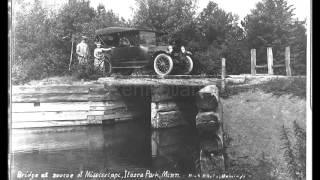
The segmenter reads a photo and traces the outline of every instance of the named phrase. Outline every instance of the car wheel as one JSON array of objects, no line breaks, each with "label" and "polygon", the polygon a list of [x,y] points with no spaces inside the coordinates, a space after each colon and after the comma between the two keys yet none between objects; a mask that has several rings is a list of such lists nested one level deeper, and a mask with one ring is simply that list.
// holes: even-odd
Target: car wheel
[{"label": "car wheel", "polygon": [[164,54],[158,54],[154,60],[154,69],[157,74],[161,76],[167,75],[170,74],[173,68],[173,62],[172,58],[168,55]]},{"label": "car wheel", "polygon": [[186,56],[184,59],[184,69],[185,67],[183,74],[184,74],[186,75],[191,73],[193,69],[193,61],[190,56]]},{"label": "car wheel", "polygon": [[108,76],[109,77],[112,73],[112,65],[109,59],[107,58],[106,58],[103,64],[104,64],[104,76]]}]

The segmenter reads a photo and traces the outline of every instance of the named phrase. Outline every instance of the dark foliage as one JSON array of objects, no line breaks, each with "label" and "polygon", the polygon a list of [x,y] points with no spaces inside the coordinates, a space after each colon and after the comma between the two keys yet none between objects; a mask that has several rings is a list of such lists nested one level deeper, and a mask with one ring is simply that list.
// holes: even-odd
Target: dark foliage
[{"label": "dark foliage", "polygon": [[[253,48],[257,49],[257,64],[266,64],[267,60],[266,51],[267,47],[272,47],[273,49],[274,64],[284,64],[285,53],[285,47],[290,45],[291,53],[291,57],[293,72],[295,74],[306,74],[305,64],[306,66],[306,34],[305,21],[299,21],[293,18],[294,14],[294,7],[288,4],[286,0],[263,0],[257,4],[255,9],[252,10],[250,14],[246,16],[242,23],[247,35],[246,39],[248,44],[248,48]],[[285,74],[285,69],[276,70],[281,74]]]},{"label": "dark foliage", "polygon": [[[271,46],[274,52],[275,64],[282,63],[284,56],[284,48],[290,45],[293,74],[306,74],[306,35],[305,22],[293,19],[294,9],[284,0],[262,0],[243,21],[239,24],[238,16],[227,12],[222,9],[215,2],[210,1],[204,9],[197,15],[196,10],[196,0],[136,0],[137,9],[131,22],[119,17],[111,11],[107,11],[104,6],[100,5],[95,9],[90,6],[90,1],[71,1],[65,5],[57,12],[51,12],[41,7],[39,0],[35,0],[31,5],[21,1],[21,7],[30,7],[29,10],[17,12],[13,19],[15,36],[13,47],[14,51],[12,63],[12,79],[14,84],[21,83],[35,79],[40,79],[51,76],[71,74],[68,67],[71,47],[71,37],[75,36],[75,43],[79,43],[81,34],[89,37],[89,46],[92,52],[94,48],[94,33],[96,29],[112,26],[133,26],[146,27],[168,33],[163,39],[171,44],[184,45],[192,52],[197,65],[197,73],[219,75],[221,70],[221,57],[227,58],[227,74],[250,73],[250,48],[257,48],[257,62],[261,64],[266,61],[266,47]],[[277,73],[285,73],[281,70]]]}]

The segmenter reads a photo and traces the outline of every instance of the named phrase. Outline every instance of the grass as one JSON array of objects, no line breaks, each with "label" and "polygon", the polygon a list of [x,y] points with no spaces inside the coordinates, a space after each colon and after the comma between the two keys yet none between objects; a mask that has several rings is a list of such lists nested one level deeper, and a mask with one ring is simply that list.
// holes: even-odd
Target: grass
[{"label": "grass", "polygon": [[238,93],[250,91],[261,90],[266,93],[270,93],[276,96],[286,95],[287,94],[305,99],[306,99],[306,78],[296,77],[289,77],[287,78],[281,78],[273,79],[257,84],[249,84],[243,83],[246,85],[241,85],[227,86],[225,92],[221,93],[222,98],[227,98],[233,95],[240,94]]},{"label": "grass", "polygon": [[[228,86],[225,92],[220,94],[225,98],[222,98],[224,115],[224,133],[230,137],[225,139],[225,143],[227,147],[227,153],[229,157],[229,169],[240,172],[245,172],[252,175],[251,179],[292,179],[293,172],[299,176],[305,174],[301,169],[305,169],[304,161],[305,151],[304,149],[305,141],[295,139],[303,139],[304,135],[303,130],[306,125],[306,111],[305,107],[306,95],[306,77],[283,77],[279,78],[268,78],[262,81],[260,78],[253,78],[255,82],[249,81],[236,85]],[[289,127],[294,122],[298,122],[300,127],[290,128],[291,134],[299,134],[298,138],[290,138],[291,143],[287,143],[289,138],[282,136],[283,125]]]}]

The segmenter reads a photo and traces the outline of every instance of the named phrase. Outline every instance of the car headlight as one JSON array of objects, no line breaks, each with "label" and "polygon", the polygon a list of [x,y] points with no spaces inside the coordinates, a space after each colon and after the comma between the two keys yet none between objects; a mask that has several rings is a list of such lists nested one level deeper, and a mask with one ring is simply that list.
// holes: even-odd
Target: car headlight
[{"label": "car headlight", "polygon": [[170,44],[168,47],[168,52],[171,53],[172,53],[173,49],[173,48]]},{"label": "car headlight", "polygon": [[185,53],[186,51],[184,46],[180,46],[182,47],[180,48],[182,53]]}]

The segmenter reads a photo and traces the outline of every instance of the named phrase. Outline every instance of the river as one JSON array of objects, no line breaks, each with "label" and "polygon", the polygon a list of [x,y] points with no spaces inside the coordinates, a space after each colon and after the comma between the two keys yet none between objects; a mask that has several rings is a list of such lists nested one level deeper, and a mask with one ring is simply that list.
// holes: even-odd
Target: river
[{"label": "river", "polygon": [[101,125],[72,127],[41,129],[35,129],[13,130],[11,137],[11,179],[21,179],[17,177],[29,177],[36,174],[40,175],[47,173],[49,179],[51,179],[54,173],[61,174],[74,174],[75,180],[77,173],[84,172],[105,173],[111,171],[123,173],[126,171],[143,171],[160,172],[167,171],[184,175],[191,173],[197,173],[197,158],[199,158],[199,144],[197,132],[193,127],[181,127],[157,130],[151,130],[149,125],[145,122],[136,120],[127,122],[110,125]]}]

